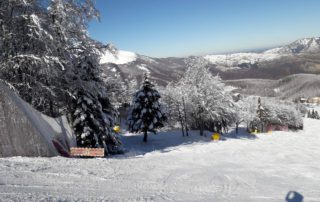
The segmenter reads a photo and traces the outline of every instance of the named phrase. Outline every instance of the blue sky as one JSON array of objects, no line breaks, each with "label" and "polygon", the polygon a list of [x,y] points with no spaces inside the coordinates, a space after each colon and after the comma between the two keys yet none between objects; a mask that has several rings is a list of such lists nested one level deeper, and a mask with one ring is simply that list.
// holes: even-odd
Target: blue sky
[{"label": "blue sky", "polygon": [[96,6],[101,14],[101,22],[92,21],[89,26],[89,33],[93,38],[105,43],[113,42],[119,49],[131,51],[148,56],[159,57],[201,55],[211,53],[220,53],[271,47],[289,43],[297,39],[307,37],[320,36],[320,0],[96,0]]}]

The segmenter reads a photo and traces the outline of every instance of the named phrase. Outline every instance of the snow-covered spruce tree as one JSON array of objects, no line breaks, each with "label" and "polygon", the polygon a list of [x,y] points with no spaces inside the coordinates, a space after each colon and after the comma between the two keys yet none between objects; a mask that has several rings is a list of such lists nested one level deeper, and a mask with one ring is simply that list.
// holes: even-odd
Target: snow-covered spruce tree
[{"label": "snow-covered spruce tree", "polygon": [[116,135],[111,130],[114,124],[113,117],[115,112],[106,94],[106,89],[99,75],[97,59],[97,55],[88,53],[81,53],[78,59],[77,72],[69,72],[72,79],[68,81],[73,96],[68,109],[69,113],[69,118],[72,124],[73,129],[76,135],[77,144],[79,147],[100,148],[104,148],[107,155],[116,153],[120,151],[120,141]]},{"label": "snow-covered spruce tree", "polygon": [[132,106],[130,110],[128,118],[129,130],[132,132],[143,132],[144,136],[143,141],[147,143],[148,131],[155,133],[157,128],[163,127],[166,120],[166,115],[163,107],[160,103],[159,100],[161,96],[157,90],[155,90],[153,85],[148,79],[146,74],[144,81],[140,90],[136,92],[133,99]]},{"label": "snow-covered spruce tree", "polygon": [[307,116],[309,118],[316,119],[320,119],[320,118],[319,114],[317,110],[312,109],[312,110],[313,111],[309,110]]}]

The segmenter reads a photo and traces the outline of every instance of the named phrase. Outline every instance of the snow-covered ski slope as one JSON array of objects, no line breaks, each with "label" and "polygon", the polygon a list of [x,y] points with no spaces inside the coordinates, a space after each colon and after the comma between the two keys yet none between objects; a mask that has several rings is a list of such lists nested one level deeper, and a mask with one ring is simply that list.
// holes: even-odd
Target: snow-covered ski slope
[{"label": "snow-covered ski slope", "polygon": [[151,135],[147,144],[142,143],[142,136],[129,134],[123,136],[126,146],[130,151],[125,155],[104,159],[71,159],[59,157],[49,158],[33,158],[17,157],[0,159],[0,201],[133,201],[225,201],[248,202],[252,201],[265,202],[275,202],[284,201],[288,191],[295,191],[303,195],[305,202],[320,202],[320,120],[305,119],[305,130],[298,132],[275,132],[271,134],[259,134],[256,139],[242,131],[239,139],[231,136],[224,141],[212,142],[209,137],[200,137],[197,133],[193,133],[191,137],[182,138],[180,132],[162,133],[155,135]]}]

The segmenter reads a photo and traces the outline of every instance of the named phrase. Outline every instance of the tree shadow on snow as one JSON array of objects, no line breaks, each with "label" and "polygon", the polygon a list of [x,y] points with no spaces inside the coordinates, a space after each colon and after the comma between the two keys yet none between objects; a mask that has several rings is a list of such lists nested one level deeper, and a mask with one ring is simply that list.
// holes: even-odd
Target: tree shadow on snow
[{"label": "tree shadow on snow", "polygon": [[226,134],[223,134],[222,136],[227,139],[231,138],[232,139],[256,139],[257,137],[256,135],[248,133],[247,130],[247,128],[243,127],[239,127],[238,130],[238,134],[237,134],[235,129],[230,132]]},{"label": "tree shadow on snow", "polygon": [[143,134],[137,134],[130,136],[121,136],[121,137],[125,151],[124,157],[132,157],[137,156],[144,155],[148,153],[158,151],[162,153],[168,152],[181,149],[180,145],[190,145],[196,143],[202,144],[207,143],[212,141],[210,138],[210,132],[205,132],[206,136],[200,136],[198,131],[192,131],[189,136],[182,137],[181,131],[172,131],[168,132],[160,132],[156,134],[148,133],[148,142],[143,142]]},{"label": "tree shadow on snow", "polygon": [[[213,132],[207,131],[204,132],[204,136],[200,136],[198,131],[191,131],[189,136],[182,137],[181,131],[175,130],[177,131],[161,132],[156,134],[148,133],[148,142],[143,142],[143,134],[135,134],[128,136],[120,136],[123,143],[123,147],[125,151],[124,155],[118,156],[119,157],[123,156],[124,157],[134,157],[144,155],[148,153],[155,152],[159,152],[164,153],[169,152],[175,150],[180,150],[184,148],[178,146],[187,146],[193,144],[203,144],[207,143],[212,142],[211,135],[212,137]],[[246,128],[239,128],[238,134],[233,130],[227,134],[223,134],[220,141],[224,141],[230,139],[256,139],[256,136],[247,132]]]}]

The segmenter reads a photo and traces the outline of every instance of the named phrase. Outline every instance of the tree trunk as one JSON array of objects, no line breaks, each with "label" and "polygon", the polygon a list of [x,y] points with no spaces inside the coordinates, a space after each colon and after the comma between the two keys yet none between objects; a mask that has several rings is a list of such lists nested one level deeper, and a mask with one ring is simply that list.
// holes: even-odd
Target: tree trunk
[{"label": "tree trunk", "polygon": [[236,134],[238,134],[238,129],[239,123],[236,123]]},{"label": "tree trunk", "polygon": [[200,130],[200,136],[203,136],[204,134],[204,128],[202,118],[200,124],[199,122]]},{"label": "tree trunk", "polygon": [[180,110],[179,108],[178,110],[178,114],[181,126],[182,134],[183,138],[185,136],[184,129],[184,125],[182,117]]},{"label": "tree trunk", "polygon": [[188,131],[189,131],[188,127],[187,116],[186,108],[184,98],[182,98],[183,105],[184,117],[184,121],[185,125],[184,123],[185,126],[186,136],[189,136]]},{"label": "tree trunk", "polygon": [[144,134],[143,142],[147,142],[147,136],[148,138],[147,133],[147,129],[146,131],[145,129]]},{"label": "tree trunk", "polygon": [[184,137],[185,136],[184,127],[183,123],[181,121],[181,126],[182,136]]},{"label": "tree trunk", "polygon": [[185,126],[186,136],[189,136],[188,130],[189,131],[187,123],[185,123]]},{"label": "tree trunk", "polygon": [[54,112],[53,108],[53,104],[52,99],[49,99],[49,109],[52,116],[56,116],[56,114]]}]

